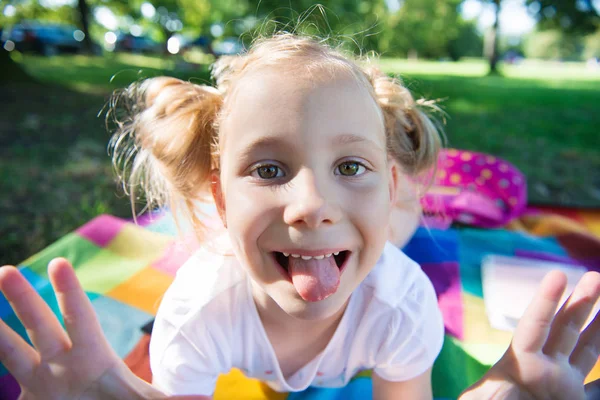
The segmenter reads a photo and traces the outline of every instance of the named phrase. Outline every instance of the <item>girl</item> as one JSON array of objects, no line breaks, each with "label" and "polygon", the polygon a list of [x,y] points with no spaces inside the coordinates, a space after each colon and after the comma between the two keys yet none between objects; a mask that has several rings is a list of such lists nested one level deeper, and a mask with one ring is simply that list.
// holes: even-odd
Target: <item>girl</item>
[{"label": "girl", "polygon": [[[301,391],[309,386],[340,387],[361,369],[373,369],[373,399],[431,399],[430,369],[441,348],[444,329],[434,290],[419,267],[388,241],[390,218],[407,177],[432,167],[440,144],[438,132],[403,85],[372,68],[363,68],[331,48],[310,39],[283,33],[259,42],[244,56],[219,60],[214,70],[217,88],[187,83],[171,78],[155,78],[129,88],[125,93],[131,115],[122,119],[112,143],[117,163],[124,161],[130,187],[142,186],[150,199],[185,213],[206,244],[183,266],[162,301],[154,327],[150,351],[155,386],[149,386],[131,374],[106,343],[91,308],[68,263],[61,259],[50,262],[49,271],[64,317],[67,335],[44,303],[13,267],[0,268],[0,287],[27,328],[35,350],[0,323],[0,359],[22,385],[24,399],[78,399],[207,398],[212,395],[217,375],[235,367],[281,391]],[[580,330],[600,292],[600,274],[588,273],[553,322],[554,312],[566,283],[564,275],[553,273],[547,277],[517,331],[511,347],[480,383],[468,390],[463,398],[584,398],[583,379],[598,358],[600,318],[580,334]],[[197,209],[207,195],[212,195],[227,236],[208,242]]]}]

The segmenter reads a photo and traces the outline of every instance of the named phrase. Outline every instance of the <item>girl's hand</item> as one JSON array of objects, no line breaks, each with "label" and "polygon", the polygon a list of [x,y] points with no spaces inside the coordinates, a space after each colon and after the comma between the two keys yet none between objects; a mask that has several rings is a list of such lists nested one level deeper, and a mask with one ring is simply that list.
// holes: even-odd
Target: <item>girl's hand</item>
[{"label": "girl's hand", "polygon": [[598,360],[600,349],[600,319],[597,313],[587,328],[581,332],[583,327],[600,295],[600,274],[593,272],[586,273],[577,285],[572,294],[555,316],[555,312],[567,283],[565,275],[557,271],[552,271],[543,279],[540,288],[517,326],[511,345],[503,356],[478,383],[464,393],[461,399],[560,399],[581,400],[586,398],[583,381]]},{"label": "girl's hand", "polygon": [[134,375],[112,349],[104,336],[91,304],[80,285],[70,264],[64,259],[55,259],[49,265],[48,271],[66,327],[66,333],[48,306],[15,267],[10,266],[0,267],[0,288],[23,324],[35,348],[30,345],[0,320],[0,360],[20,384],[22,389],[21,400],[44,399],[52,400],[77,399],[163,399],[168,398]]}]

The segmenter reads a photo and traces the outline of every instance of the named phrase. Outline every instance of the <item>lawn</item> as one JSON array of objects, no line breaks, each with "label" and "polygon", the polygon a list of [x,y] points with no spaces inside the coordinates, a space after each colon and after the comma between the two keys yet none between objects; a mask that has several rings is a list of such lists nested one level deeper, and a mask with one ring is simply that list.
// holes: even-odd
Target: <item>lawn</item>
[{"label": "lawn", "polygon": [[[143,56],[119,55],[107,57],[63,56],[51,58],[28,56],[16,59],[42,84],[10,84],[0,87],[0,170],[3,195],[0,205],[1,262],[19,262],[100,213],[109,213],[124,217],[131,217],[129,202],[117,188],[105,148],[109,137],[102,116],[98,116],[112,90],[140,78],[168,74],[205,83],[208,78],[208,66],[185,63],[177,59]],[[476,60],[459,63],[422,62],[382,59],[381,64],[386,71],[400,74],[416,95],[438,99],[448,114],[446,128],[449,146],[493,153],[514,163],[528,175],[531,202],[600,207],[600,141],[597,132],[600,121],[600,71],[592,71],[579,64],[533,63],[505,67],[503,77],[487,77],[485,63]]]}]

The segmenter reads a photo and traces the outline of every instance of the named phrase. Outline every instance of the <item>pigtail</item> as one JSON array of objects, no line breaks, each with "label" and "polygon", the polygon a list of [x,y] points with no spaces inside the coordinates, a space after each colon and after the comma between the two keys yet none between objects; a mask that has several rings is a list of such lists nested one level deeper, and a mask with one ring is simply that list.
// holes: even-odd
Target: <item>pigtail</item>
[{"label": "pigtail", "polygon": [[423,99],[415,101],[410,92],[398,78],[393,78],[383,73],[378,68],[370,67],[365,72],[374,89],[376,99],[383,112],[389,153],[405,168],[405,172],[413,176],[429,171],[436,166],[438,154],[442,144],[443,131],[436,121],[429,116],[427,112],[441,112],[434,102]]},{"label": "pigtail", "polygon": [[213,63],[211,67],[211,77],[220,91],[224,93],[228,92],[232,81],[234,80],[235,75],[240,73],[247,66],[247,56],[241,55],[236,55],[234,56],[222,56]]},{"label": "pigtail", "polygon": [[125,89],[113,95],[107,115],[107,122],[113,124],[114,132],[109,144],[109,152],[112,157],[114,167],[125,192],[130,196],[134,215],[136,215],[135,201],[140,198],[146,200],[146,207],[142,211],[156,207],[170,206],[174,213],[182,211],[189,217],[196,232],[202,231],[202,225],[197,210],[197,201],[206,201],[210,192],[210,173],[216,167],[217,139],[216,122],[222,103],[222,96],[218,90],[209,86],[193,84],[169,77],[157,77],[134,83]]}]

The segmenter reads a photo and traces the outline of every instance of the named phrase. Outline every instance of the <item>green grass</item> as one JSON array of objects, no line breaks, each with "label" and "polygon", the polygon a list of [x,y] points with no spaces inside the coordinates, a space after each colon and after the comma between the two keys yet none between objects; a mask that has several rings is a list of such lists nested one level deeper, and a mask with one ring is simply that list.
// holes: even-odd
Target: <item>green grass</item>
[{"label": "green grass", "polygon": [[155,57],[120,55],[115,57],[64,56],[51,58],[28,56],[18,60],[41,84],[10,84],[0,87],[0,188],[3,194],[0,204],[0,252],[3,263],[18,263],[99,214],[108,213],[124,217],[132,217],[129,201],[118,188],[107,153],[108,134],[106,130],[103,115],[99,115],[113,90],[124,86],[137,79],[170,73],[182,78],[201,81],[209,79],[207,66],[191,66]]},{"label": "green grass", "polygon": [[105,56],[64,55],[50,58],[18,55],[17,58],[30,74],[42,81],[64,86],[82,92],[90,92],[100,93],[122,87],[136,80],[166,74],[188,80],[200,82],[208,82],[208,65],[199,65],[187,63],[179,58],[164,56],[164,57],[129,54],[109,54]]},{"label": "green grass", "polygon": [[[122,54],[105,57],[65,56],[50,58],[27,56],[17,59],[41,84],[10,84],[0,87],[0,188],[4,194],[0,202],[1,262],[19,262],[102,212],[125,217],[131,217],[129,202],[117,188],[106,151],[108,138],[103,119],[97,115],[108,100],[110,92],[140,78],[167,74],[199,82],[207,82],[208,66],[185,63],[176,58],[127,55]],[[399,73],[416,96],[438,99],[448,115],[446,129],[449,146],[496,154],[514,163],[529,176],[529,196],[533,202],[590,206],[600,206],[600,140],[597,135],[600,124],[600,72],[588,70],[581,64],[531,63],[503,68],[504,77],[488,76],[485,62],[474,60],[458,63],[382,59],[380,64],[388,72]]]},{"label": "green grass", "polygon": [[447,113],[446,133],[449,147],[492,153],[513,163],[527,175],[530,201],[534,203],[573,205],[588,207],[600,206],[600,137],[597,130],[600,125],[600,71],[588,69],[582,63],[549,63],[535,62],[506,66],[502,70],[503,76],[487,76],[485,64],[479,60],[460,63],[428,62],[414,62],[398,60],[381,60],[386,71],[399,74],[417,97],[440,99],[440,103]]}]

